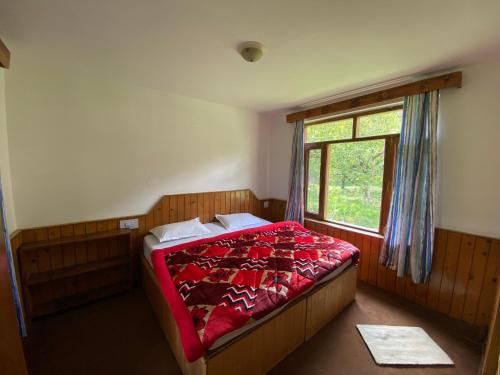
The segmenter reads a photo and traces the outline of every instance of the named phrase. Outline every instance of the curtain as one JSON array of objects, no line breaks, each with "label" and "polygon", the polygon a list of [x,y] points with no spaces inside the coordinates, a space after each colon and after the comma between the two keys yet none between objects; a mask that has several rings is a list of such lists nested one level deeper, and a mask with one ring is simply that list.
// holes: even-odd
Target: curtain
[{"label": "curtain", "polygon": [[437,155],[436,142],[438,102],[439,93],[435,91],[404,98],[403,120],[394,176],[394,182],[388,219],[383,245],[379,261],[389,268],[397,270],[398,278],[410,273],[413,282],[422,283],[428,280],[431,271],[434,237],[434,214],[436,161]]},{"label": "curtain", "polygon": [[15,308],[19,330],[21,337],[26,337],[27,333],[21,306],[21,299],[16,277],[15,272],[15,268],[13,255],[11,247],[6,223],[6,219],[4,206],[3,193],[1,181],[1,175],[0,178],[0,230],[3,232],[0,236],[4,243],[6,251],[7,263],[11,287],[11,291]]},{"label": "curtain", "polygon": [[300,120],[295,123],[295,127],[292,145],[292,156],[290,169],[289,188],[287,204],[285,214],[285,220],[290,221],[296,221],[303,225],[304,219],[304,121]]}]

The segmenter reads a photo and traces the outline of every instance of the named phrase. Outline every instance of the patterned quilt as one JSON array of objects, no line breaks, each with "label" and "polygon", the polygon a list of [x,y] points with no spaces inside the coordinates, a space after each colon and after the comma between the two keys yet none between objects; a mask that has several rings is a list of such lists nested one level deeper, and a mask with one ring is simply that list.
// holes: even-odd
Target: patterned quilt
[{"label": "patterned quilt", "polygon": [[295,298],[350,259],[356,264],[360,251],[348,242],[310,231],[295,222],[282,222],[192,242],[153,252],[152,257],[154,270],[180,331],[182,344],[188,361],[193,361],[202,356],[218,338],[245,325],[250,319],[258,320]]}]

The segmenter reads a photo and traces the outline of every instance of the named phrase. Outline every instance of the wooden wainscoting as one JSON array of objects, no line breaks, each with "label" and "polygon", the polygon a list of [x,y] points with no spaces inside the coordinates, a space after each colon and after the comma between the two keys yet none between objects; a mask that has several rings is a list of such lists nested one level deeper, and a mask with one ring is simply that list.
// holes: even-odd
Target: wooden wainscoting
[{"label": "wooden wainscoting", "polygon": [[[167,195],[161,197],[151,210],[144,214],[91,221],[57,225],[35,228],[21,229],[13,233],[10,238],[16,266],[16,275],[19,285],[23,285],[21,276],[23,271],[19,264],[19,249],[28,244],[43,242],[115,231],[119,229],[120,220],[138,218],[139,227],[130,231],[131,244],[133,256],[132,269],[138,270],[138,254],[141,250],[144,235],[155,226],[191,219],[199,216],[201,221],[205,223],[215,220],[215,213],[231,213],[248,212],[271,219],[271,211],[262,209],[263,201],[258,200],[254,194],[248,188],[243,190]],[[83,263],[88,259],[95,256],[99,258],[113,253],[113,247],[104,246],[97,248],[96,243],[89,242],[65,246],[60,250],[43,252],[42,260],[32,256],[32,266],[38,269],[39,263],[43,269],[48,271],[62,267],[69,267]],[[48,295],[56,295],[67,292],[72,294],[71,286],[55,286],[57,290],[47,291]],[[95,283],[99,284],[99,275],[95,275]],[[23,308],[26,312],[23,299]]]},{"label": "wooden wainscoting", "polygon": [[267,199],[268,207],[263,208],[262,217],[270,221],[274,222],[283,221],[286,208],[286,201],[282,200],[274,199]]},{"label": "wooden wainscoting", "polygon": [[[497,285],[500,266],[500,240],[442,229],[437,229],[433,268],[430,280],[427,284],[415,285],[407,278],[397,278],[395,272],[379,265],[378,260],[381,243],[380,236],[349,230],[308,219],[305,227],[352,242],[361,250],[358,278],[364,281],[434,310],[479,326],[484,326],[488,324],[490,317]],[[15,257],[19,285],[22,285],[19,275],[18,250],[23,244],[47,240],[69,237],[81,234],[90,234],[118,230],[120,219],[139,218],[139,228],[131,231],[132,251],[136,254],[141,250],[144,235],[153,227],[168,223],[190,219],[199,216],[202,222],[211,222],[217,212],[226,213],[249,212],[272,221],[283,221],[286,201],[274,199],[258,200],[249,189],[243,190],[170,195],[163,196],[148,213],[126,217],[19,230],[11,236],[11,244]],[[70,264],[90,249],[82,248],[78,252],[70,253],[62,259],[66,264]],[[266,200],[269,207],[263,207]]]},{"label": "wooden wainscoting", "polygon": [[[494,304],[500,270],[500,239],[496,239],[439,228],[436,229],[434,256],[431,277],[427,284],[414,284],[408,277],[400,278],[396,277],[396,272],[379,265],[378,260],[383,239],[377,235],[371,235],[361,231],[350,230],[313,220],[306,220],[305,225],[309,229],[349,241],[359,248],[361,252],[358,274],[358,279],[399,295],[411,301],[454,318],[465,321],[476,326],[488,326]],[[274,221],[283,220],[286,202],[282,200],[270,199],[270,210]]]},{"label": "wooden wainscoting", "polygon": [[244,190],[227,191],[163,196],[160,200],[145,216],[146,220],[145,227],[147,231],[159,225],[192,219],[198,216],[203,223],[214,221],[216,213],[227,214],[245,212],[249,212],[259,216],[261,213],[261,203],[249,189]]}]

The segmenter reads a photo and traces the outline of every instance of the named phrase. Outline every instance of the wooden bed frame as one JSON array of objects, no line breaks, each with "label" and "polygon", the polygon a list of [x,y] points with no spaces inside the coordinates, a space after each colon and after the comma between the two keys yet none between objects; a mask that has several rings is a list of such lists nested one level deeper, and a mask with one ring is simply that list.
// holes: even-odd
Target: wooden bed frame
[{"label": "wooden bed frame", "polygon": [[141,256],[142,283],[147,296],[181,370],[184,375],[222,375],[227,374],[250,375],[265,374],[295,349],[310,338],[354,300],[357,276],[357,270],[355,265],[350,266],[332,280],[318,286],[294,301],[272,318],[249,330],[194,362],[190,363],[185,359],[177,326],[161,290],[153,270],[143,255]]},{"label": "wooden bed frame", "polygon": [[212,222],[216,213],[230,213],[249,212],[258,216],[264,216],[263,201],[259,201],[249,189],[239,190],[171,195],[163,196],[145,216],[145,229],[138,237],[137,249],[140,253],[143,287],[180,367],[184,375],[222,375],[227,374],[250,375],[265,374],[295,349],[312,336],[354,300],[357,276],[357,267],[353,265],[349,267],[333,279],[318,286],[288,305],[275,316],[245,332],[196,361],[191,363],[186,361],[176,324],[153,271],[142,252],[142,236],[155,226],[199,217],[202,223]]}]

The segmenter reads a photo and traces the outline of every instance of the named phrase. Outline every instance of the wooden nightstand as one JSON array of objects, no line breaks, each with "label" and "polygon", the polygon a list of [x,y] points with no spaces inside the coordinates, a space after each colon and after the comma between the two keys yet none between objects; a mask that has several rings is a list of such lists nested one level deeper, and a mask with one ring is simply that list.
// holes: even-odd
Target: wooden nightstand
[{"label": "wooden nightstand", "polygon": [[133,283],[133,276],[131,242],[131,230],[115,230],[109,231],[44,241],[33,242],[24,244],[19,248],[19,261],[25,309],[28,317],[33,318],[78,305],[123,291],[130,289]]}]

